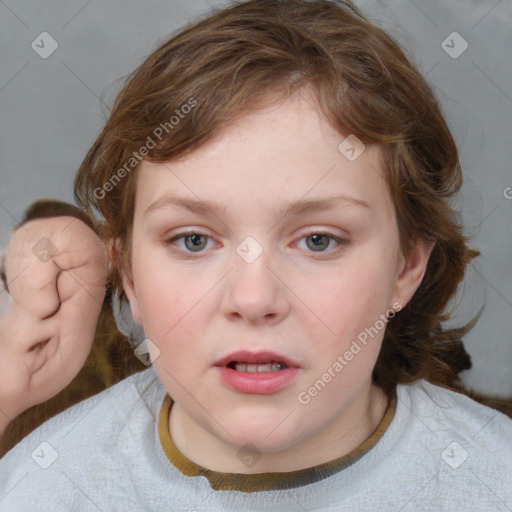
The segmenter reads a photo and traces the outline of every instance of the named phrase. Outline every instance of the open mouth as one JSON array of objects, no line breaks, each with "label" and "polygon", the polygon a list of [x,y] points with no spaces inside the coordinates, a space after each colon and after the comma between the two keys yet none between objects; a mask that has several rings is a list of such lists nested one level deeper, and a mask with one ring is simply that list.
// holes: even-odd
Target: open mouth
[{"label": "open mouth", "polygon": [[268,350],[262,350],[255,352],[248,350],[238,350],[218,360],[215,364],[220,381],[226,386],[237,393],[267,395],[276,393],[286,387],[299,375],[300,369],[299,363],[282,354]]},{"label": "open mouth", "polygon": [[227,366],[227,367],[240,372],[257,373],[273,372],[282,370],[288,367],[286,364],[281,362],[273,362],[263,364],[243,363],[244,362],[231,361]]}]

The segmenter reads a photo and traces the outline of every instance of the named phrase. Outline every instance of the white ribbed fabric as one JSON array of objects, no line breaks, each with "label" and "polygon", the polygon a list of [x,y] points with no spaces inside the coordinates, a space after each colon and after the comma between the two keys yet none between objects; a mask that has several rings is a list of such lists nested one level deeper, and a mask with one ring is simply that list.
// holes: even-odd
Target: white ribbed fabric
[{"label": "white ribbed fabric", "polygon": [[375,446],[355,463],[333,475],[315,483],[284,490],[252,492],[213,490],[204,476],[187,477],[169,462],[162,449],[157,429],[158,417],[166,392],[151,367],[50,419],[26,438],[0,460],[0,511],[159,511],[166,510],[186,512],[246,511],[351,511],[407,512],[428,511],[475,511],[510,512],[512,508],[512,421],[503,414],[477,403],[462,395],[423,381],[398,386],[396,412],[389,426]]}]

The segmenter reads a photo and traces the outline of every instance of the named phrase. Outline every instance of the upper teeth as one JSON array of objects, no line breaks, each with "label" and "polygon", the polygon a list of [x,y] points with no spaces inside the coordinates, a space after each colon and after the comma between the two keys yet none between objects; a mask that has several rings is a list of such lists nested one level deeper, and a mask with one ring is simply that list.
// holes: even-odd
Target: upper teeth
[{"label": "upper teeth", "polygon": [[282,363],[255,364],[254,364],[236,363],[234,365],[234,369],[238,371],[249,372],[254,373],[261,372],[265,372],[278,371],[284,369],[285,365]]}]

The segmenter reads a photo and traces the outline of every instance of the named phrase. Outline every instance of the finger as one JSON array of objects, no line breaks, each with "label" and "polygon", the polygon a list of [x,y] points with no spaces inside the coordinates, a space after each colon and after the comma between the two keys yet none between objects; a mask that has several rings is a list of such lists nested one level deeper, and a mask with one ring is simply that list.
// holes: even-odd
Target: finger
[{"label": "finger", "polygon": [[60,270],[54,263],[51,257],[59,251],[56,246],[48,237],[41,237],[36,240],[36,234],[32,231],[28,231],[21,228],[15,234],[8,247],[5,259],[5,266],[7,285],[13,302],[23,307],[40,318],[45,318],[58,310],[60,302],[56,284]]},{"label": "finger", "polygon": [[68,300],[52,319],[58,322],[59,329],[58,336],[50,339],[41,351],[31,362],[31,370],[30,391],[37,403],[47,400],[65,388],[76,376],[84,366],[93,344],[99,310],[99,306],[92,311],[90,307],[86,312],[83,307],[72,304]]},{"label": "finger", "polygon": [[53,318],[42,320],[27,310],[15,304],[14,303],[8,314],[0,319],[0,347],[2,356],[16,353],[22,355],[34,350],[37,346],[44,343],[49,339],[59,334],[59,324],[57,319]]},{"label": "finger", "polygon": [[60,228],[56,236],[57,243],[61,249],[57,252],[53,258],[57,266],[63,270],[70,270],[85,267],[97,267],[106,274],[107,256],[105,245],[91,228],[81,221],[72,217],[63,217],[59,219],[61,224]]}]

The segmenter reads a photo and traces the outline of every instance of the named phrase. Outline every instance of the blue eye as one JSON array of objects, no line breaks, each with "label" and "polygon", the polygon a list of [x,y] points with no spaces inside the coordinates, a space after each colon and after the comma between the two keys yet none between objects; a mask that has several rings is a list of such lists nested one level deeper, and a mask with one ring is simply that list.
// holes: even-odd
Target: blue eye
[{"label": "blue eye", "polygon": [[183,239],[185,242],[185,247],[192,252],[200,252],[206,245],[206,239],[210,239],[210,237],[206,235],[199,232],[189,232],[185,233],[182,233],[175,236],[165,242],[166,245],[170,245],[175,241]]},{"label": "blue eye", "polygon": [[323,250],[331,245],[331,241],[334,240],[338,245],[338,246],[344,243],[342,239],[338,237],[328,233],[318,232],[312,232],[305,235],[300,239],[306,239],[306,246],[314,252],[320,253],[329,252],[333,252]]},{"label": "blue eye", "polygon": [[[169,246],[180,240],[184,240],[184,247],[180,247],[177,243],[178,250],[186,254],[199,253],[203,251],[207,245],[207,240],[212,240],[210,236],[197,231],[192,231],[181,233],[174,236],[164,242],[165,246]],[[320,253],[332,252],[338,248],[337,246],[332,250],[328,251],[324,250],[330,246],[333,240],[339,245],[346,243],[344,240],[332,234],[314,231],[303,236],[298,240],[306,239],[306,246],[311,252]]]}]

